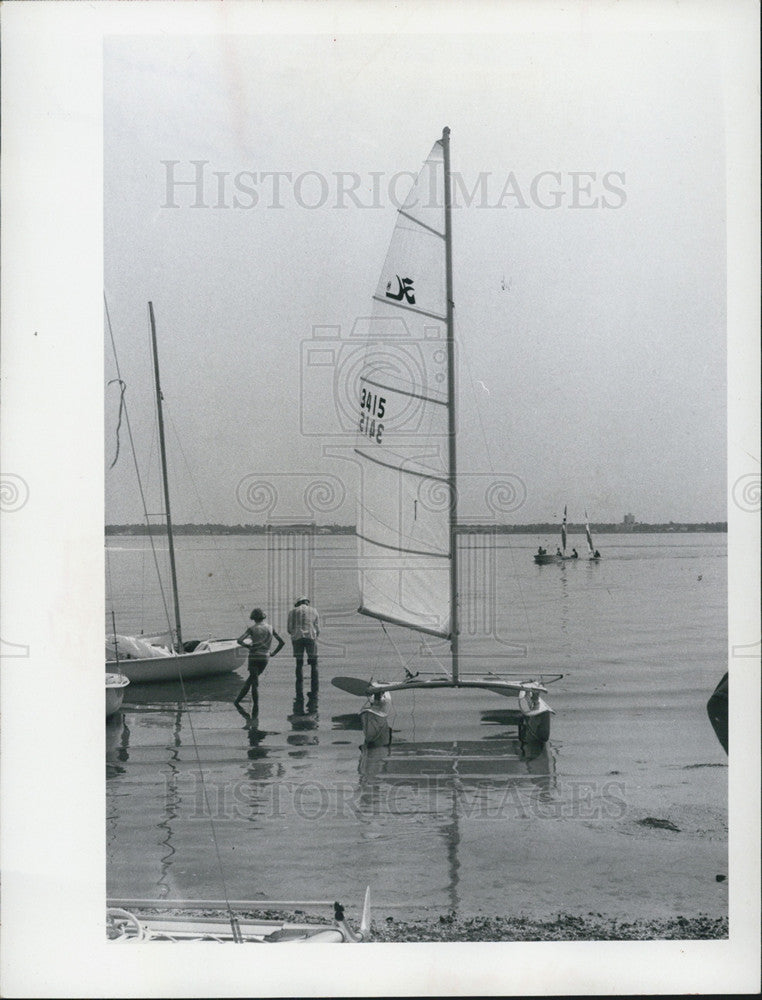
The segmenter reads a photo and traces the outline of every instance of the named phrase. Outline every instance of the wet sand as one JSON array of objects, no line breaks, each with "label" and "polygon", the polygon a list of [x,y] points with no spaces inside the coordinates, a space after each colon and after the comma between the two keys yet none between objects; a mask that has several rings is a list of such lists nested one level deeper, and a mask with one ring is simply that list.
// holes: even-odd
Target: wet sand
[{"label": "wet sand", "polygon": [[375,942],[512,942],[519,941],[648,940],[724,939],[728,937],[728,922],[726,918],[717,918],[704,915],[655,920],[641,919],[630,921],[606,918],[599,914],[591,914],[585,917],[560,914],[554,919],[542,921],[515,917],[478,917],[461,920],[450,916],[440,916],[437,920],[409,922],[389,918],[382,923],[373,923],[371,940]]}]

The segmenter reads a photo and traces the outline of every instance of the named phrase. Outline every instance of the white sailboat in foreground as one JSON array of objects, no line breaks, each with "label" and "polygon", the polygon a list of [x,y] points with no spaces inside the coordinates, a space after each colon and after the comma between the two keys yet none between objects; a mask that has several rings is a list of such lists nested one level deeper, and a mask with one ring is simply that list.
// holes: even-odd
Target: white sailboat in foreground
[{"label": "white sailboat in foreground", "polygon": [[378,743],[388,736],[373,707],[384,693],[413,689],[478,688],[518,698],[525,737],[541,742],[549,739],[551,709],[541,696],[548,691],[544,684],[559,677],[515,680],[489,671],[466,675],[459,667],[456,406],[452,273],[451,192],[448,127],[435,144],[401,209],[374,298],[365,361],[357,386],[359,438],[354,456],[360,466],[361,477],[357,532],[362,614],[450,641],[450,669],[435,675],[407,672],[404,679],[394,682],[338,677],[331,682],[341,689],[370,699],[361,713],[367,743]]},{"label": "white sailboat in foreground", "polygon": [[168,479],[157,343],[153,304],[149,302],[149,307],[159,439],[170,568],[174,610],[174,643],[171,628],[167,636],[124,636],[116,634],[116,629],[106,637],[106,673],[124,675],[132,683],[161,682],[196,679],[231,672],[243,664],[241,648],[235,640],[183,640],[180,617],[180,611]]}]

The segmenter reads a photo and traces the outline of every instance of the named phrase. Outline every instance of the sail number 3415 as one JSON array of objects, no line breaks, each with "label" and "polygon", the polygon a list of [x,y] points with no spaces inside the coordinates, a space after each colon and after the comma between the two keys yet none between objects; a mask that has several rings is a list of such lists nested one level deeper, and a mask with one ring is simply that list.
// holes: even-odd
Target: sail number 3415
[{"label": "sail number 3415", "polygon": [[386,398],[368,391],[364,386],[361,390],[359,430],[362,435],[366,436],[380,444],[382,440],[384,427],[381,420],[385,414]]}]

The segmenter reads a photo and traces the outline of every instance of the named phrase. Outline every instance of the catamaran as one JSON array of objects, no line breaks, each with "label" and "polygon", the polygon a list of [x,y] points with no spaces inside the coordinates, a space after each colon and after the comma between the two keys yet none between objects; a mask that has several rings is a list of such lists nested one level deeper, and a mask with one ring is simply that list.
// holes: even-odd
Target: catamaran
[{"label": "catamaran", "polygon": [[459,664],[458,532],[455,363],[449,127],[433,147],[397,217],[393,236],[373,299],[364,363],[357,377],[357,443],[353,453],[361,471],[357,534],[362,615],[450,642],[450,665],[438,674],[414,673],[405,667],[405,678],[396,681],[335,677],[331,682],[338,688],[370,699],[361,714],[367,744],[384,740],[388,701],[381,710],[379,695],[395,691],[479,688],[518,698],[525,736],[542,741],[548,738],[552,710],[543,699],[547,684],[563,675],[518,680],[489,671],[466,674]]}]

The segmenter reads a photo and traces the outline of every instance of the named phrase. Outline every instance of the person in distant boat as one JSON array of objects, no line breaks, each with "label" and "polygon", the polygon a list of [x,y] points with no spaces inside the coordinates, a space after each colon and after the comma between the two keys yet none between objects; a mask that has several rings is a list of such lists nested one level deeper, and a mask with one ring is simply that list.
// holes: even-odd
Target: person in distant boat
[{"label": "person in distant boat", "polygon": [[559,557],[562,557],[562,553],[560,549],[560,547],[557,547],[556,555]]},{"label": "person in distant boat", "polygon": [[292,640],[293,654],[296,666],[296,684],[301,684],[305,653],[310,667],[311,677],[311,688],[313,692],[317,693],[318,678],[317,667],[318,663],[317,644],[319,633],[319,614],[315,608],[311,606],[308,598],[300,597],[289,613],[287,621],[287,629]]},{"label": "person in distant boat", "polygon": [[[248,649],[248,670],[249,676],[235,700],[235,705],[239,706],[242,700],[251,689],[252,696],[252,716],[258,715],[258,701],[259,677],[268,665],[270,655],[274,656],[284,647],[284,641],[266,620],[266,615],[260,608],[256,608],[251,612],[250,619],[253,622],[236,641],[240,645]],[[274,638],[278,644],[270,654],[270,648]]]},{"label": "person in distant boat", "polygon": [[576,559],[578,558],[578,554],[576,549],[573,549],[572,552],[572,558]]},{"label": "person in distant boat", "polygon": [[594,558],[600,558],[600,552],[596,549],[594,553]]}]

